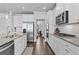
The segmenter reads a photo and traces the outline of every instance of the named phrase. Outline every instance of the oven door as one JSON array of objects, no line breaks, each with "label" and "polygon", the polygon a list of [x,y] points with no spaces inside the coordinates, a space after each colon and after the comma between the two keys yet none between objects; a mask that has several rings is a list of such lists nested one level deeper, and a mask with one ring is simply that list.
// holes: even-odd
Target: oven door
[{"label": "oven door", "polygon": [[14,55],[14,41],[11,41],[7,43],[0,46],[0,55]]}]

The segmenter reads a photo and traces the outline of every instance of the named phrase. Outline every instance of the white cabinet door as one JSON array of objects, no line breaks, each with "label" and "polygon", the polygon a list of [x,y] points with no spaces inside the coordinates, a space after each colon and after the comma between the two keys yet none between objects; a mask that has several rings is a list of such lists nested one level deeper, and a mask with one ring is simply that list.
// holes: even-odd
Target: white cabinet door
[{"label": "white cabinet door", "polygon": [[[73,52],[73,50],[69,48],[73,48],[73,46],[70,46],[70,43],[67,42],[61,39],[54,36],[52,36],[50,42],[49,43],[52,49],[56,55],[57,54],[57,55],[73,55],[73,54],[77,54]],[[69,45],[68,47],[67,45]],[[78,52],[78,49],[77,49]],[[72,44],[71,44],[72,45]]]},{"label": "white cabinet door", "polygon": [[73,54],[77,55],[78,54],[79,56],[79,47],[76,46],[70,43],[66,42],[65,43],[65,48],[69,50],[71,53],[69,54],[72,54],[75,55]]},{"label": "white cabinet door", "polygon": [[[58,38],[54,37],[54,44],[53,49],[54,47],[54,51],[57,55],[59,51],[59,45]],[[53,45],[53,42],[52,44]]]},{"label": "white cabinet door", "polygon": [[23,36],[23,40],[24,44],[23,42],[24,45],[23,45],[25,49],[27,45],[27,39],[26,35]]},{"label": "white cabinet door", "polygon": [[67,55],[68,54],[65,48],[63,40],[62,40],[59,38],[53,36],[54,38],[54,43],[51,44],[55,44],[53,46],[55,54],[60,55]]},{"label": "white cabinet door", "polygon": [[78,54],[79,52],[79,47],[76,46],[63,40],[61,39],[59,39],[60,43],[60,45],[59,43],[60,47],[59,54],[66,55],[71,55]]},{"label": "white cabinet door", "polygon": [[59,42],[56,40],[59,39],[51,35],[49,35],[49,38],[48,43],[53,51],[54,51],[55,54],[57,54],[59,49],[57,48],[59,48],[58,44],[59,46]]},{"label": "white cabinet door", "polygon": [[54,49],[54,44],[55,46],[54,42],[55,43],[54,37],[51,36],[53,35],[49,35],[48,43],[50,46],[53,51]]},{"label": "white cabinet door", "polygon": [[26,48],[27,42],[26,43],[27,39],[26,41],[26,36],[26,35],[19,38],[17,38],[14,42],[14,47],[15,53],[14,51],[15,55],[21,55],[25,48]]},{"label": "white cabinet door", "polygon": [[14,52],[15,55],[20,55],[22,52],[22,43],[23,45],[22,40],[23,39],[19,38],[17,39],[16,39],[14,43],[14,49],[15,47]]},{"label": "white cabinet door", "polygon": [[59,46],[58,44],[59,48],[58,47],[59,51],[58,54],[61,55],[68,55],[73,53],[65,46],[65,44],[66,46],[65,41],[61,40],[63,39],[58,38]]},{"label": "white cabinet door", "polygon": [[79,47],[76,46],[72,44],[61,39],[54,36],[49,36],[49,38],[48,43],[54,52],[55,54],[60,55],[70,55],[79,54]]}]

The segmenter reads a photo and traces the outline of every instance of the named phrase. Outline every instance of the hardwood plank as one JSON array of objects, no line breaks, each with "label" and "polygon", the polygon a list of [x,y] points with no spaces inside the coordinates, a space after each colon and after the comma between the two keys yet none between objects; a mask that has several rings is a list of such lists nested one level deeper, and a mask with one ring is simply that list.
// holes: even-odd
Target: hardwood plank
[{"label": "hardwood plank", "polygon": [[33,51],[33,55],[55,55],[53,51],[51,51],[50,47],[48,45],[44,40],[44,39],[39,37],[37,40],[37,41],[34,45]]}]

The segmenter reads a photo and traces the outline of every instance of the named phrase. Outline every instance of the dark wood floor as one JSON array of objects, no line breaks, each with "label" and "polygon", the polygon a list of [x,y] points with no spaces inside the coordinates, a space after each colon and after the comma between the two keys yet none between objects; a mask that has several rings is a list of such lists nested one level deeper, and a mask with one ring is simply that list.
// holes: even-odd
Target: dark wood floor
[{"label": "dark wood floor", "polygon": [[49,48],[48,44],[44,41],[44,39],[39,37],[37,40],[38,41],[34,44],[33,48],[34,46],[33,51],[33,55],[55,55],[53,51]]}]

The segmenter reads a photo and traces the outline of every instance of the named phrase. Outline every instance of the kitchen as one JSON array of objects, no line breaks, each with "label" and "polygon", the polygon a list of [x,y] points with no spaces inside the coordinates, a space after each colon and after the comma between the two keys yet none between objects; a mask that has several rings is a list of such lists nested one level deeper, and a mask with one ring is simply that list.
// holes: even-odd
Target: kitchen
[{"label": "kitchen", "polygon": [[[37,20],[39,20],[38,23],[40,20],[44,20],[44,26],[46,23],[46,18],[47,14],[46,14],[48,10],[52,10],[55,6],[57,4],[53,3],[1,3],[0,5],[1,9],[0,14],[1,12],[0,17],[0,28],[1,26],[0,31],[0,36],[1,40],[0,42],[1,50],[0,55],[30,55],[30,54],[32,55],[34,48],[33,50],[34,46],[33,48],[34,43],[38,40],[36,39],[37,33]],[[45,30],[46,30],[43,26],[44,30],[42,29],[44,32],[44,36],[46,35],[45,32],[46,34]]]},{"label": "kitchen", "polygon": [[[59,3],[55,6],[57,7],[53,10],[54,17],[53,15],[53,19],[55,19],[48,22],[52,24],[49,24],[49,31],[50,35],[49,33],[49,38],[48,42],[52,49],[56,55],[78,55],[79,51],[77,50],[79,50],[78,43],[79,45],[78,40],[78,36],[79,38],[78,34],[79,28],[78,27],[79,23],[78,18],[78,13],[77,9],[78,11],[78,6],[79,4],[77,3]],[[55,29],[57,32],[55,33]],[[53,28],[54,30],[52,30]],[[51,33],[52,31],[53,33]],[[55,34],[53,34],[54,32]]]},{"label": "kitchen", "polygon": [[[41,30],[41,31],[43,31],[43,36],[44,36],[45,41],[47,44],[49,46],[53,53],[55,54],[52,54],[52,55],[78,55],[79,54],[79,34],[78,31],[79,31],[78,25],[79,26],[79,13],[78,13],[79,12],[79,7],[78,7],[79,3],[2,3],[2,4],[0,3],[0,9],[1,11],[0,11],[0,55],[23,55],[24,52],[25,52],[26,49],[28,48],[29,51],[30,51],[30,48],[28,48],[28,45],[30,45],[30,44],[28,44],[30,42],[32,46],[31,47],[31,56],[33,52],[33,49],[34,49],[33,44],[37,42],[37,38],[36,37],[37,37],[38,30],[39,28],[42,28],[42,29],[40,29],[39,31]],[[58,28],[58,30],[57,30],[58,32],[57,33],[55,32],[56,28]],[[43,23],[41,23],[40,21],[43,21]],[[29,55],[30,52],[28,52],[28,54],[27,55]],[[51,55],[47,53],[47,55]],[[41,55],[41,53],[40,54],[38,53],[39,55]],[[27,53],[27,50],[25,54]],[[9,49],[10,47],[11,49]],[[38,27],[39,26],[39,28]],[[42,27],[42,26],[44,26]],[[40,24],[39,24],[40,23]],[[41,24],[42,24],[42,25]],[[41,25],[41,26],[40,25]],[[39,46],[38,46],[39,47]],[[46,53],[46,52],[45,53]],[[43,54],[42,54],[43,55]],[[45,54],[44,54],[45,55]]]}]

